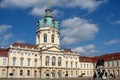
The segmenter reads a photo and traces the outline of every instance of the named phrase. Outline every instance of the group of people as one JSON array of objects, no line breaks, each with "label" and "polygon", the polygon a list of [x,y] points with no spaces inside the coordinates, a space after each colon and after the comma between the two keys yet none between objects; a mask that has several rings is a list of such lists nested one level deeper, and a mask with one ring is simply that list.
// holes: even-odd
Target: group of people
[{"label": "group of people", "polygon": [[111,79],[115,79],[116,78],[115,74],[110,73],[109,76],[107,72],[100,72],[102,73],[98,72],[97,75],[95,71],[94,73],[93,78],[93,80],[96,78],[107,79],[105,78]]}]

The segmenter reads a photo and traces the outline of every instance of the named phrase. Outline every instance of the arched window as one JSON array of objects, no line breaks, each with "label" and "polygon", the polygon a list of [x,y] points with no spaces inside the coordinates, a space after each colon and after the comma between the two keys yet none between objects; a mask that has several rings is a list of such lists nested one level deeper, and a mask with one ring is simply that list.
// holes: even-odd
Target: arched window
[{"label": "arched window", "polygon": [[73,61],[71,61],[71,68],[73,68]]},{"label": "arched window", "polygon": [[56,59],[54,55],[52,58],[52,66],[56,66],[55,65],[56,61],[55,63]]},{"label": "arched window", "polygon": [[38,59],[35,59],[34,62],[34,67],[37,67],[37,63]]},{"label": "arched window", "polygon": [[27,66],[30,66],[31,59],[30,58],[26,59],[28,60]]},{"label": "arched window", "polygon": [[40,43],[40,37],[41,36],[37,35],[38,39],[38,43]]},{"label": "arched window", "polygon": [[75,65],[77,69],[77,62],[75,62]]},{"label": "arched window", "polygon": [[16,64],[16,57],[13,57],[13,66],[17,65]]},{"label": "arched window", "polygon": [[46,56],[45,61],[46,66],[49,66],[49,60],[50,60],[49,56]]},{"label": "arched window", "polygon": [[20,70],[20,76],[23,76],[23,70]]},{"label": "arched window", "polygon": [[48,70],[46,71],[45,72],[47,79],[49,76],[49,70]]},{"label": "arched window", "polygon": [[62,60],[62,58],[60,56],[58,59],[58,66],[61,66]]},{"label": "arched window", "polygon": [[51,42],[54,43],[54,34],[52,34],[51,37]]},{"label": "arched window", "polygon": [[20,66],[23,66],[24,60],[24,58],[20,58]]},{"label": "arched window", "polygon": [[60,69],[58,72],[58,77],[61,78],[62,76],[62,71]]},{"label": "arched window", "polygon": [[53,70],[52,73],[52,78],[53,78],[57,77],[55,75],[55,70]]},{"label": "arched window", "polygon": [[44,34],[44,42],[47,42],[47,34]]}]

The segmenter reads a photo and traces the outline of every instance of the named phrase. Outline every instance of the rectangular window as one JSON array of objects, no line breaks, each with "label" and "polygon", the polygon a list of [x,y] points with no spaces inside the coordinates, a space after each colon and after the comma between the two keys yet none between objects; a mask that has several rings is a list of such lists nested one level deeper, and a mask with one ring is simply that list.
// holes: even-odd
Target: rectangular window
[{"label": "rectangular window", "polygon": [[78,75],[78,72],[76,70],[76,75]]},{"label": "rectangular window", "polygon": [[117,61],[117,66],[119,66],[119,61]]},{"label": "rectangular window", "polygon": [[28,59],[28,63],[27,66],[30,66],[30,59]]},{"label": "rectangular window", "polygon": [[73,61],[71,61],[71,68],[73,68]]},{"label": "rectangular window", "polygon": [[73,76],[73,71],[71,71],[71,76]]},{"label": "rectangular window", "polygon": [[66,68],[68,68],[68,61],[66,61]]},{"label": "rectangular window", "polygon": [[23,76],[23,70],[20,70],[20,76]]},{"label": "rectangular window", "polygon": [[37,67],[37,61],[34,62],[34,67]]},{"label": "rectangular window", "polygon": [[6,58],[3,58],[3,65],[6,65],[6,60],[7,62]]},{"label": "rectangular window", "polygon": [[89,75],[89,71],[87,71],[87,75]]},{"label": "rectangular window", "polygon": [[112,61],[112,67],[114,67],[114,61]]},{"label": "rectangular window", "polygon": [[84,68],[86,68],[86,64],[84,64]]},{"label": "rectangular window", "polygon": [[87,68],[89,68],[89,65],[87,63]]},{"label": "rectangular window", "polygon": [[110,65],[108,61],[108,63],[108,68]]},{"label": "rectangular window", "polygon": [[25,55],[23,54],[25,53],[21,52],[21,56]]},{"label": "rectangular window", "polygon": [[16,58],[13,58],[13,64],[11,65],[15,66],[16,64]]},{"label": "rectangular window", "polygon": [[15,75],[15,69],[12,70],[13,75]]},{"label": "rectangular window", "polygon": [[2,69],[2,76],[5,76],[6,74],[6,73],[5,69]]},{"label": "rectangular window", "polygon": [[35,70],[34,73],[34,77],[37,77],[37,70]]},{"label": "rectangular window", "polygon": [[82,67],[82,62],[81,64],[81,69]]},{"label": "rectangular window", "polygon": [[75,64],[75,65],[77,69],[77,61]]},{"label": "rectangular window", "polygon": [[30,70],[27,70],[27,76],[30,76]]},{"label": "rectangular window", "polygon": [[23,66],[24,59],[22,57],[20,60],[20,66]]}]

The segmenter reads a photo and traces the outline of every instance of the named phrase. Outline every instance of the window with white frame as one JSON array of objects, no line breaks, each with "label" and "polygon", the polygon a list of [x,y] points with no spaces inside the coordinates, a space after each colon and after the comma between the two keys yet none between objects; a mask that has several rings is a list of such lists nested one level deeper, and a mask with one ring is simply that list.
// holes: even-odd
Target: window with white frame
[{"label": "window with white frame", "polygon": [[11,65],[16,66],[16,57],[13,57],[13,61],[12,62],[13,64]]},{"label": "window with white frame", "polygon": [[77,69],[77,62],[75,62],[75,65]]},{"label": "window with white frame", "polygon": [[55,70],[53,70],[52,73],[52,78],[55,78],[56,77],[55,73]]},{"label": "window with white frame", "polygon": [[86,68],[86,64],[84,64],[84,68]]},{"label": "window with white frame", "polygon": [[30,70],[27,70],[27,76],[30,76]]},{"label": "window with white frame", "polygon": [[112,61],[112,67],[114,67],[114,61]]},{"label": "window with white frame", "polygon": [[89,64],[87,64],[87,68],[89,68]]},{"label": "window with white frame", "polygon": [[73,71],[71,71],[71,76],[73,76]]},{"label": "window with white frame", "polygon": [[78,71],[76,71],[76,75],[78,75]]},{"label": "window with white frame", "polygon": [[25,53],[21,52],[21,56],[25,55],[23,54]]},{"label": "window with white frame", "polygon": [[56,63],[56,59],[54,55],[52,58],[52,66],[53,66],[57,65],[54,63]]},{"label": "window with white frame", "polygon": [[52,34],[51,37],[51,42],[54,43],[54,34]]},{"label": "window with white frame", "polygon": [[49,60],[50,60],[49,56],[46,56],[45,61],[46,66],[49,66]]},{"label": "window with white frame", "polygon": [[2,76],[5,76],[6,74],[6,70],[4,69],[2,69]]},{"label": "window with white frame", "polygon": [[117,66],[119,66],[119,61],[117,59]]},{"label": "window with white frame", "polygon": [[44,42],[47,42],[47,34],[44,34]]},{"label": "window with white frame", "polygon": [[62,58],[60,56],[58,59],[58,66],[61,66],[62,62]]},{"label": "window with white frame", "polygon": [[38,59],[35,59],[34,62],[34,67],[37,67],[37,63]]},{"label": "window with white frame", "polygon": [[23,66],[24,60],[24,58],[20,58],[20,66]]},{"label": "window with white frame", "polygon": [[71,68],[73,68],[73,61],[71,61]]},{"label": "window with white frame", "polygon": [[108,63],[108,67],[111,65],[109,64],[111,63],[107,62]]},{"label": "window with white frame", "polygon": [[66,61],[66,68],[68,68],[68,61]]},{"label": "window with white frame", "polygon": [[13,51],[14,56],[16,53],[16,51]]},{"label": "window with white frame", "polygon": [[29,56],[32,54],[29,52],[28,55]]},{"label": "window with white frame", "polygon": [[34,73],[34,77],[37,77],[37,70],[35,70]]},{"label": "window with white frame", "polygon": [[80,65],[82,69],[82,62]]},{"label": "window with white frame", "polygon": [[3,65],[6,65],[7,59],[5,58],[3,58]]},{"label": "window with white frame", "polygon": [[30,66],[31,59],[29,57],[27,60],[27,63],[28,61],[27,66]]},{"label": "window with white frame", "polygon": [[15,69],[12,70],[13,75],[15,75]]},{"label": "window with white frame", "polygon": [[20,70],[20,76],[23,76],[23,70]]}]

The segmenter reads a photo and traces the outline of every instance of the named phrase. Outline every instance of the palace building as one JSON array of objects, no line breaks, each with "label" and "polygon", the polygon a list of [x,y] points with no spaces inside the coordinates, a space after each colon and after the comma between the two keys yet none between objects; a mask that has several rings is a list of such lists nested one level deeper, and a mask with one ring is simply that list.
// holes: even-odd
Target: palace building
[{"label": "palace building", "polygon": [[116,73],[117,75],[120,74],[120,53],[108,54],[105,55],[92,57],[80,56],[79,53],[75,52],[70,49],[61,49],[60,46],[60,37],[59,22],[55,20],[51,13],[52,12],[49,6],[45,11],[45,13],[44,17],[40,20],[38,20],[37,28],[36,33],[36,44],[34,45],[23,43],[16,43],[16,42],[10,45],[7,49],[1,48],[0,49],[0,77],[6,77],[25,78],[29,77],[34,78],[32,77],[39,78],[54,78],[73,77],[77,77],[83,74],[84,72],[84,76],[93,76],[95,69],[96,62],[101,58],[105,60],[105,70],[110,73]]}]

